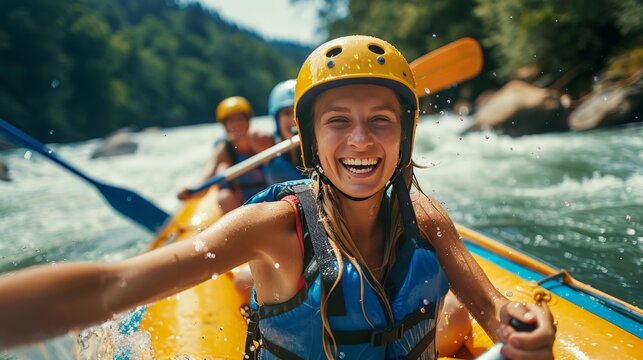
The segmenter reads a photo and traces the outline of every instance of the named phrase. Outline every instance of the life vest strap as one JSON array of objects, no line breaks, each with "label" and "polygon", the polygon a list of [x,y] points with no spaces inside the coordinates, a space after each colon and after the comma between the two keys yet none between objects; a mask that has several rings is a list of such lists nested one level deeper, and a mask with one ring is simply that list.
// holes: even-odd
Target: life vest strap
[{"label": "life vest strap", "polygon": [[282,347],[279,345],[272,342],[265,338],[262,338],[262,342],[261,346],[266,350],[276,356],[280,359],[287,360],[304,360],[303,358]]},{"label": "life vest strap", "polygon": [[351,345],[356,344],[370,343],[373,346],[379,346],[399,340],[403,336],[405,331],[415,326],[425,320],[434,318],[435,306],[434,302],[420,308],[406,317],[403,321],[387,328],[378,330],[370,330],[333,331],[333,335],[337,344]]},{"label": "life vest strap", "polygon": [[[313,247],[314,254],[318,267],[322,282],[322,290],[326,293],[332,288],[338,275],[338,270],[335,266],[335,259],[334,252],[328,240],[328,236],[322,224],[317,211],[317,204],[315,203],[310,186],[306,185],[294,185],[293,189],[301,204],[304,212],[304,217]],[[327,300],[327,314],[330,316],[342,316],[346,315],[346,311],[344,301],[343,289],[340,284],[334,290],[330,297]]]}]

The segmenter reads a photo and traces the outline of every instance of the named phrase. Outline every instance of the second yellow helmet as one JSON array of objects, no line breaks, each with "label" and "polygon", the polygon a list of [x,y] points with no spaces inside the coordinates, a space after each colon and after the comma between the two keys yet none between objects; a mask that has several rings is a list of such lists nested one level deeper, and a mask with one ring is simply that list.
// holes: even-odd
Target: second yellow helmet
[{"label": "second yellow helmet", "polygon": [[229,97],[221,101],[218,105],[216,109],[216,117],[217,121],[222,122],[229,116],[234,113],[240,113],[244,114],[250,118],[253,116],[253,111],[251,106],[249,102],[246,98],[239,96],[232,96],[234,97]]}]

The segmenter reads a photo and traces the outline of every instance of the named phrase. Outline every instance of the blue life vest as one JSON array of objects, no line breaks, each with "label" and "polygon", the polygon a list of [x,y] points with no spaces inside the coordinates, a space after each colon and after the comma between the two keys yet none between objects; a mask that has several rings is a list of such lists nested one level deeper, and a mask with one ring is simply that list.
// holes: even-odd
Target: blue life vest
[{"label": "blue life vest", "polygon": [[[263,167],[257,167],[247,171],[230,182],[224,182],[220,184],[220,188],[238,188],[246,200],[266,188],[267,184]],[[220,140],[214,143],[216,145],[221,141],[225,141],[226,150],[233,164],[239,163],[249,158],[249,156],[242,155],[237,152],[231,142],[227,140]]]},{"label": "blue life vest", "polygon": [[[425,239],[404,239],[398,250],[395,263],[385,277],[383,283],[393,314],[392,319],[388,314],[381,299],[369,284],[375,282],[363,264],[361,276],[350,261],[344,260],[344,271],[340,282],[328,299],[327,316],[339,350],[335,356],[341,359],[432,359],[436,357],[435,332],[440,307],[448,288],[448,282],[431,245]],[[281,304],[269,305],[258,305],[253,294],[251,305],[255,312],[248,329],[248,348],[252,340],[261,340],[258,354],[260,359],[324,359],[320,310],[321,298],[335,281],[338,273],[338,265],[330,246],[327,235],[318,219],[317,210],[308,179],[270,186],[247,202],[273,201],[294,193],[298,198],[304,236],[304,272],[305,286],[291,299]],[[360,275],[363,283],[364,295],[360,295]],[[364,303],[365,317],[361,305],[362,298]]]},{"label": "blue life vest", "polygon": [[269,163],[264,166],[266,181],[269,184],[275,184],[285,182],[285,181],[301,179],[306,177],[301,170],[298,170],[294,164],[290,161],[290,152],[280,155],[272,159]]}]

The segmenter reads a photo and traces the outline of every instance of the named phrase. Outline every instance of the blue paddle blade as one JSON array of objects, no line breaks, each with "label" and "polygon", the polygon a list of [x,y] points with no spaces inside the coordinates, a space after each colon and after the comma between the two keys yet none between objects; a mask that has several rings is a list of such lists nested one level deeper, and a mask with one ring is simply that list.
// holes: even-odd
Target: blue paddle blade
[{"label": "blue paddle blade", "polygon": [[115,210],[151,231],[156,233],[169,217],[168,214],[155,205],[138,194],[132,191],[100,182],[88,176],[61,158],[55,153],[49,150],[46,146],[2,119],[0,119],[0,132],[4,133],[17,144],[31,149],[41,154],[96,187]]},{"label": "blue paddle blade", "polygon": [[115,210],[151,231],[152,233],[158,231],[170,216],[158,207],[135,192],[122,188],[98,182],[94,184],[108,202]]}]

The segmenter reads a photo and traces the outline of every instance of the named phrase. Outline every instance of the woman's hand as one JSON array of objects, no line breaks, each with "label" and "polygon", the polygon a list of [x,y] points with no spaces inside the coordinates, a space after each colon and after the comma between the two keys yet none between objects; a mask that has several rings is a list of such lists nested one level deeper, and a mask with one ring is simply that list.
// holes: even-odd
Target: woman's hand
[{"label": "woman's hand", "polygon": [[[500,339],[504,344],[501,353],[507,359],[553,359],[553,345],[555,340],[556,330],[551,313],[547,310],[534,304],[529,304],[518,302],[509,302],[500,309],[500,316],[501,324],[497,333]],[[535,329],[528,332],[520,332],[509,325],[509,321],[513,318],[528,325],[535,325]]]}]

